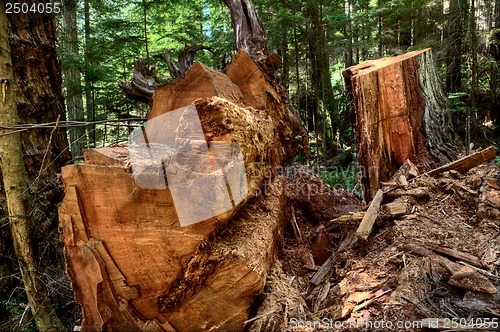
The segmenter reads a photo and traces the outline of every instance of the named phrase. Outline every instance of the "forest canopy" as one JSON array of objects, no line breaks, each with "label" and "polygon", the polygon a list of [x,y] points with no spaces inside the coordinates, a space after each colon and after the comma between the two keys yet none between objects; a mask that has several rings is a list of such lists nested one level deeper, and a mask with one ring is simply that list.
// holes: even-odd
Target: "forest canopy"
[{"label": "forest canopy", "polygon": [[[2,49],[11,49],[1,53],[7,60],[0,64],[0,76],[8,71],[8,79],[0,78],[4,107],[1,131],[12,131],[0,136],[9,148],[0,151],[0,160],[11,154],[16,165],[25,164],[11,173],[2,165],[2,179],[20,180],[13,186],[0,183],[0,213],[3,221],[0,228],[0,312],[9,316],[0,328],[23,325],[24,314],[37,303],[46,309],[47,322],[37,321],[37,326],[59,324],[51,319],[63,315],[62,324],[74,325],[80,314],[64,270],[63,245],[58,238],[58,210],[64,197],[62,167],[85,168],[84,151],[92,158],[93,148],[108,147],[119,150],[135,129],[143,127],[153,104],[153,92],[181,77],[195,61],[203,79],[226,75],[225,84],[237,86],[227,69],[240,54],[240,62],[257,70],[271,102],[259,108],[244,100],[244,88],[240,89],[242,103],[228,106],[226,102],[198,100],[209,119],[212,108],[238,121],[238,111],[249,115],[256,133],[261,130],[265,135],[249,135],[240,125],[241,136],[250,142],[255,137],[266,144],[249,144],[247,153],[256,161],[280,167],[292,160],[316,167],[320,175],[313,182],[330,184],[333,189],[347,189],[349,199],[361,205],[361,160],[358,156],[359,135],[355,133],[356,121],[348,89],[344,84],[343,70],[369,60],[395,56],[431,48],[439,80],[445,91],[447,104],[442,109],[451,114],[450,122],[466,155],[478,147],[500,144],[500,0],[287,0],[253,0],[264,32],[256,43],[264,44],[266,67],[252,53],[248,58],[240,52],[235,41],[234,17],[224,0],[61,0],[60,12],[4,14],[0,21]],[[295,220],[295,209],[280,209],[286,201],[299,202],[284,196],[278,198],[276,222],[286,220],[289,210]],[[261,115],[270,110],[284,127],[263,130]],[[297,213],[299,219],[332,220],[334,207],[326,200],[328,217]],[[305,128],[296,136],[297,122],[280,121],[298,112]],[[144,94],[131,94],[127,88],[139,76]],[[19,211],[12,210],[12,188],[17,189]],[[30,276],[42,284],[31,283],[31,289],[39,298],[31,297],[27,271],[37,271]],[[21,257],[18,243],[24,238],[31,241]],[[260,193],[260,182],[252,187]],[[103,191],[103,198],[115,198]],[[0,1],[1,6],[14,1]],[[28,0],[29,4],[42,1]],[[126,181],[132,181],[126,172]],[[182,288],[176,295],[182,297]]]},{"label": "forest canopy", "polygon": [[[500,6],[498,1],[473,0],[463,1],[410,0],[372,1],[267,1],[254,1],[268,36],[268,49],[282,58],[280,70],[282,83],[288,89],[293,103],[300,112],[304,122],[314,138],[312,146],[313,159],[323,163],[345,148],[353,145],[352,120],[341,74],[342,69],[366,60],[395,55],[429,47],[433,48],[441,80],[445,87],[456,125],[462,139],[484,146],[499,136],[493,132],[497,118],[498,100]],[[235,53],[235,49],[230,14],[221,1],[211,0],[179,1],[88,1],[65,1],[76,6],[65,6],[59,30],[59,53],[64,69],[78,68],[78,75],[65,75],[64,85],[66,94],[76,95],[80,111],[69,111],[70,120],[98,121],[105,119],[145,118],[149,105],[131,101],[116,84],[121,81],[131,81],[135,59],[142,59],[159,84],[171,79],[165,57],[175,61],[186,46],[201,45],[206,47],[195,54],[195,59],[220,70]],[[81,146],[101,146],[125,138],[129,132],[127,126],[98,126],[87,127],[87,133],[73,149],[75,159],[80,156]],[[75,20],[66,20],[64,13],[68,16],[74,7]]]}]

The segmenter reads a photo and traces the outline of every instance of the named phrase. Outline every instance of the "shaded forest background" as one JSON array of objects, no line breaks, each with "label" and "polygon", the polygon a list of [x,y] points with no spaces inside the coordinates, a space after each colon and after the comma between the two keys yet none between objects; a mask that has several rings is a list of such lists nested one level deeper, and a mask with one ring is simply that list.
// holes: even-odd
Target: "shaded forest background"
[{"label": "shaded forest background", "polygon": [[[318,167],[328,183],[354,191],[359,190],[357,175],[356,144],[349,104],[341,73],[342,69],[366,60],[405,53],[409,51],[432,47],[442,83],[446,91],[456,130],[468,147],[470,141],[479,147],[499,143],[500,137],[500,0],[334,0],[328,1],[254,0],[268,36],[269,53],[276,53],[283,59],[279,70],[283,86],[287,88],[293,105],[298,109],[310,135],[310,155],[295,158]],[[126,142],[130,132],[145,120],[150,104],[129,99],[117,83],[131,81],[136,58],[142,60],[151,79],[151,85],[157,85],[172,79],[166,60],[176,59],[186,46],[203,45],[204,49],[197,52],[194,59],[221,70],[235,53],[234,35],[229,10],[218,0],[171,1],[159,0],[63,0],[62,14],[56,15],[58,56],[61,61],[67,120],[86,122],[90,124],[67,129],[73,163],[82,160],[83,149]],[[58,313],[69,320],[78,316],[80,308],[72,301],[72,292],[63,270],[62,250],[57,240],[56,212],[36,235],[39,240],[38,250],[43,276]],[[12,322],[17,322],[26,310],[24,291],[16,268],[5,222],[0,229],[2,253],[0,265],[0,313],[10,312]],[[54,205],[60,200],[53,198]]]},{"label": "shaded forest background", "polygon": [[[280,68],[281,78],[311,135],[311,153],[309,162],[326,166],[335,155],[349,147],[354,146],[353,123],[341,74],[343,68],[371,59],[405,53],[414,50],[432,47],[460,136],[466,141],[485,146],[500,136],[494,130],[499,108],[500,14],[500,1],[476,0],[412,0],[283,1],[258,0],[254,2],[268,34],[269,50],[281,56],[283,62]],[[64,82],[69,120],[96,121],[107,119],[119,119],[144,118],[149,108],[147,104],[131,101],[116,84],[120,81],[130,81],[135,59],[143,59],[150,73],[158,78],[156,84],[171,80],[165,59],[167,55],[175,60],[185,46],[202,45],[208,48],[197,52],[195,59],[215,68],[221,68],[235,52],[234,40],[229,13],[221,2],[216,0],[172,1],[86,1],[66,1],[60,27],[59,49],[63,67]],[[122,124],[88,126],[86,131],[72,128],[70,135],[74,160],[80,158],[83,147],[101,146],[122,140],[127,137],[132,121]]]}]

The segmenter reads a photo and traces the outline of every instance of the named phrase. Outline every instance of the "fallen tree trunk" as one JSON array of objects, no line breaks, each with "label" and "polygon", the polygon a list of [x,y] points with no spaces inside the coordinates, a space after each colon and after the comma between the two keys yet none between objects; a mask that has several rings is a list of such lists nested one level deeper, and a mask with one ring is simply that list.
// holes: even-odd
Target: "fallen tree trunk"
[{"label": "fallen tree trunk", "polygon": [[[289,160],[305,146],[305,137],[297,137],[288,110],[279,95],[263,76],[259,68],[247,54],[239,53],[225,75],[196,62],[184,76],[156,90],[152,110],[143,131],[134,132],[129,146],[88,150],[85,154],[85,163],[64,167],[62,178],[67,191],[60,211],[60,228],[66,252],[67,269],[78,301],[83,307],[83,329],[92,330],[242,330],[255,297],[262,291],[288,216],[282,180],[274,177],[274,169]],[[261,188],[266,181],[265,193]],[[207,182],[200,186],[200,179]]]},{"label": "fallen tree trunk", "polygon": [[365,190],[364,194],[367,201],[371,200],[380,187],[380,183],[389,179],[407,159],[423,170],[440,163],[455,160],[460,145],[453,130],[447,103],[437,76],[430,49],[389,58],[369,61],[346,69],[343,73],[352,102],[352,106],[356,116],[356,133],[360,144],[359,159],[364,169],[362,179]]}]

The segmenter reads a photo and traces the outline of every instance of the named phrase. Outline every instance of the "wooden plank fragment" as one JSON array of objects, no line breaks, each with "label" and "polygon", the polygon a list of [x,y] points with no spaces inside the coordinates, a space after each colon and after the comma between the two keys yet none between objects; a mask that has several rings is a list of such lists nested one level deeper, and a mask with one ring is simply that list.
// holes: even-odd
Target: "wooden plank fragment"
[{"label": "wooden plank fragment", "polygon": [[330,256],[320,268],[313,276],[310,281],[310,283],[315,284],[313,285],[318,286],[325,278],[330,271],[336,256],[336,254],[335,253]]},{"label": "wooden plank fragment", "polygon": [[409,190],[401,189],[396,189],[389,191],[388,192],[384,194],[387,199],[396,199],[403,196],[408,196],[413,197],[417,199],[425,200],[430,198],[430,193],[428,188],[422,187],[418,187],[420,188],[407,189]]},{"label": "wooden plank fragment", "polygon": [[294,234],[295,237],[298,243],[303,243],[302,236],[301,232],[296,219],[295,210],[293,206],[291,206],[291,218],[292,216],[291,223]]},{"label": "wooden plank fragment", "polygon": [[439,174],[447,171],[454,170],[459,172],[463,174],[467,172],[467,171],[484,163],[494,160],[496,155],[495,151],[493,146],[490,147],[470,155],[462,158],[458,160],[447,164],[438,168],[432,170],[423,174],[429,176],[435,176]]},{"label": "wooden plank fragment", "polygon": [[379,189],[371,203],[356,232],[356,236],[360,239],[366,241],[372,230],[375,221],[378,216],[383,198],[383,191]]},{"label": "wooden plank fragment", "polygon": [[[408,203],[400,202],[392,202],[381,206],[380,210],[382,218],[390,218],[399,217],[406,214],[410,212],[411,207]],[[343,215],[331,220],[326,228],[327,231],[330,231],[336,227],[340,224],[348,223],[353,222],[358,222],[362,221],[366,214],[366,211],[359,211],[352,214],[347,215]]]},{"label": "wooden plank fragment", "polygon": [[381,207],[381,213],[383,217],[399,217],[405,215],[411,211],[411,208],[410,204],[403,202],[392,202],[387,204],[386,204]]}]

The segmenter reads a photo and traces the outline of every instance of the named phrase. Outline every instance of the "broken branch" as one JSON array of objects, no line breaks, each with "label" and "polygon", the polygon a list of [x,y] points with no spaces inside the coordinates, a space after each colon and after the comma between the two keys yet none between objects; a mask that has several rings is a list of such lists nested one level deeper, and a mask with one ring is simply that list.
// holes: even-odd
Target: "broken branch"
[{"label": "broken branch", "polygon": [[358,228],[356,232],[356,236],[360,239],[366,241],[372,230],[375,221],[379,213],[381,204],[383,199],[383,191],[379,189],[376,194],[372,202]]}]

